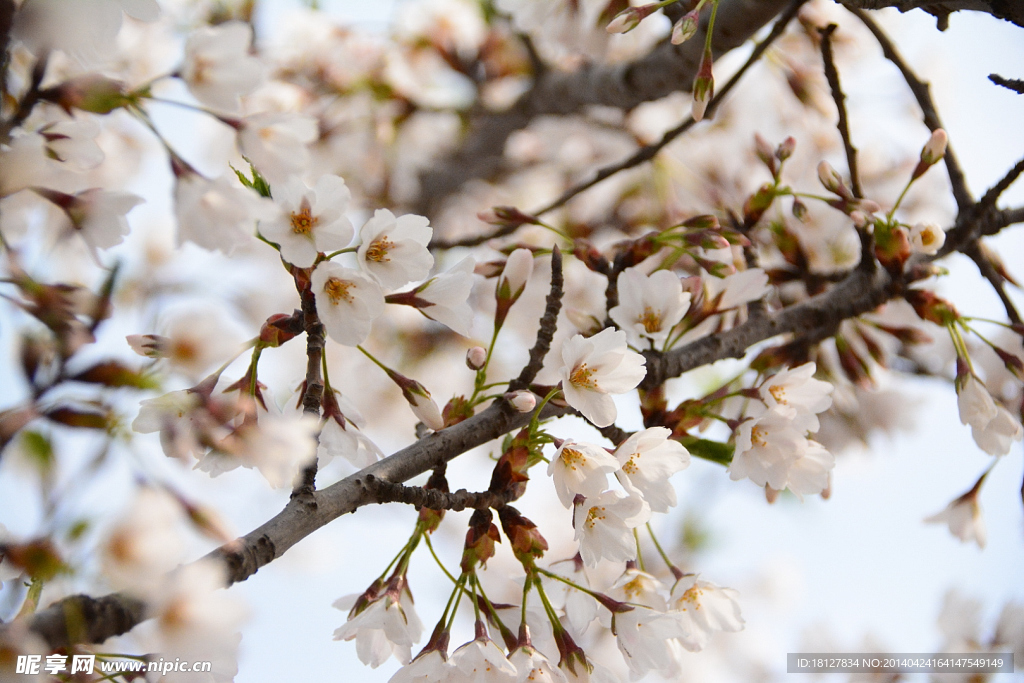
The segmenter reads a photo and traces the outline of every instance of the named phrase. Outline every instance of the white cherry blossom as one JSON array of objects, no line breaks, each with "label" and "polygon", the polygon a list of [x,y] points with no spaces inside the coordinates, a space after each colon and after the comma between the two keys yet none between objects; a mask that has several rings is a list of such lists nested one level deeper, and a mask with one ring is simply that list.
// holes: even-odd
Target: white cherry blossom
[{"label": "white cherry blossom", "polygon": [[790,466],[787,479],[787,488],[801,499],[803,495],[820,494],[827,490],[830,486],[832,472],[835,466],[835,457],[822,445],[812,440],[807,440],[807,446],[802,452],[801,457],[797,458]]},{"label": "white cherry blossom", "polygon": [[747,477],[760,486],[768,485],[777,490],[786,488],[790,469],[794,462],[802,456],[807,447],[807,440],[804,435],[805,431],[795,428],[790,409],[785,406],[776,406],[757,418],[744,421],[737,429],[734,456],[729,468],[730,477],[734,482]]},{"label": "white cherry blossom", "polygon": [[761,268],[752,268],[734,273],[723,278],[719,278],[710,276],[702,278],[706,300],[716,303],[714,308],[718,311],[726,311],[747,303],[761,299],[768,292],[768,274]]},{"label": "white cherry blossom", "polygon": [[611,394],[625,393],[635,388],[646,374],[644,357],[627,349],[625,332],[610,329],[606,329],[588,339],[578,334],[563,343],[561,354],[564,365],[560,368],[561,385],[566,401],[599,428],[607,426],[615,421],[617,413]]},{"label": "white cherry blossom", "polygon": [[669,480],[672,475],[688,467],[690,463],[690,454],[679,442],[670,439],[671,431],[664,427],[653,427],[633,434],[616,449],[615,456],[621,467],[615,475],[627,490],[635,490],[650,506],[653,512],[665,512],[676,505],[676,493]]},{"label": "white cherry blossom", "polygon": [[[392,655],[405,665],[410,662],[412,645],[420,640],[424,628],[416,613],[411,596],[403,581],[399,581],[374,599],[356,614],[350,614],[348,621],[334,632],[334,640],[356,640],[357,653],[361,662],[376,669]],[[357,596],[349,596],[335,601],[333,607],[344,610],[349,608]]]},{"label": "white cherry blossom", "polygon": [[509,657],[509,661],[517,671],[516,683],[567,683],[564,675],[546,656],[530,646],[526,645],[515,650]]},{"label": "white cherry blossom", "polygon": [[607,474],[614,472],[619,469],[619,461],[604,449],[593,445],[565,440],[552,456],[548,469],[548,475],[552,477],[558,498],[565,508],[572,508],[574,496],[578,494],[588,497],[597,496],[608,488]]},{"label": "white cherry blossom", "polygon": [[619,305],[609,310],[609,315],[626,334],[630,344],[637,348],[646,346],[645,339],[655,342],[664,342],[675,325],[679,323],[689,309],[691,296],[689,292],[683,292],[680,278],[669,270],[659,270],[647,276],[635,266],[624,270],[618,277]]},{"label": "white cherry blossom", "polygon": [[231,454],[244,467],[258,469],[272,487],[279,488],[292,485],[299,472],[315,460],[317,448],[316,434],[319,430],[319,421],[312,415],[285,415],[269,412],[261,417],[256,424],[248,425],[241,430],[237,450],[232,450]]},{"label": "white cherry blossom", "polygon": [[417,309],[425,316],[445,325],[457,333],[467,337],[471,334],[473,311],[469,303],[473,282],[473,272],[475,265],[474,257],[466,257],[446,272],[436,276],[413,290]]},{"label": "white cherry blossom", "polygon": [[134,594],[143,596],[158,585],[163,576],[175,568],[183,558],[185,548],[179,527],[182,520],[182,511],[180,505],[164,491],[144,486],[139,490],[126,514],[110,529],[101,545],[100,556],[104,575],[118,590],[129,590]]},{"label": "white cherry blossom", "polygon": [[453,683],[515,683],[517,674],[516,669],[509,661],[501,650],[491,639],[484,637],[475,639],[463,645],[453,652],[450,662],[454,670],[447,679]]},{"label": "white cherry blossom", "polygon": [[201,103],[222,111],[235,112],[239,107],[239,97],[251,93],[263,80],[264,72],[263,66],[259,59],[251,55],[252,28],[242,21],[230,21],[216,26],[203,26],[192,33],[186,41],[184,61],[180,69],[180,75],[192,93]]},{"label": "white cherry blossom", "polygon": [[997,406],[996,416],[982,429],[972,425],[972,436],[977,445],[984,451],[990,455],[998,456],[1007,455],[1014,441],[1021,441],[1024,434],[1021,424],[1004,406]]},{"label": "white cherry blossom", "polygon": [[706,647],[713,633],[720,631],[736,632],[744,629],[744,623],[737,598],[738,594],[734,589],[720,587],[710,582],[700,580],[698,575],[691,575],[680,578],[672,589],[671,600],[672,613],[676,616],[682,632],[679,639],[684,648],[692,652],[700,651]]},{"label": "white cherry blossom", "polygon": [[318,124],[314,118],[294,114],[266,112],[247,117],[241,123],[238,132],[238,144],[242,154],[272,183],[282,182],[292,175],[302,171],[309,165],[309,151],[307,146],[318,138]]},{"label": "white cherry blossom", "polygon": [[400,669],[389,679],[389,683],[435,683],[439,681],[447,681],[452,672],[452,667],[442,651],[436,650],[431,650],[420,654],[407,665]]},{"label": "white cherry blossom", "polygon": [[819,428],[819,422],[816,414],[828,409],[832,402],[831,395],[833,387],[830,383],[814,379],[813,376],[816,371],[816,364],[812,361],[793,369],[785,369],[768,378],[758,390],[762,399],[769,408],[781,406],[791,409],[792,418],[798,430],[816,432]]},{"label": "white cherry blossom", "polygon": [[945,233],[940,226],[934,223],[917,223],[910,229],[909,234],[912,250],[916,253],[931,255],[935,255],[945,242]]},{"label": "white cherry blossom", "polygon": [[969,425],[973,428],[984,429],[990,421],[996,417],[998,411],[995,402],[986,388],[973,373],[968,372],[958,377],[956,383],[959,417],[962,424]]},{"label": "white cherry blossom", "polygon": [[976,492],[973,491],[951,502],[945,509],[924,519],[926,523],[946,524],[952,534],[964,542],[975,541],[980,549],[985,547],[987,539],[986,527],[977,498]]},{"label": "white cherry blossom", "polygon": [[426,248],[433,233],[427,218],[411,214],[398,217],[386,209],[378,209],[360,230],[361,244],[357,252],[359,267],[388,291],[411,282],[424,279],[433,265],[433,257]]},{"label": "white cherry blossom", "polygon": [[178,174],[175,190],[175,213],[178,225],[178,245],[188,241],[206,249],[218,250],[228,255],[238,247],[253,241],[257,219],[272,215],[273,207],[271,203],[238,183],[237,178],[224,176],[210,180],[193,171],[189,170]]},{"label": "white cherry blossom", "polygon": [[585,564],[590,567],[596,566],[600,560],[625,561],[636,558],[636,545],[632,530],[650,519],[650,509],[643,500],[635,496],[626,496],[617,491],[610,490],[590,498],[574,506],[573,523],[580,553]]},{"label": "white cherry blossom", "polygon": [[343,345],[354,346],[362,343],[369,334],[373,320],[383,312],[385,304],[383,294],[378,284],[356,270],[344,267],[334,262],[323,262],[313,272],[311,283],[317,306],[317,310],[330,338]]},{"label": "white cherry blossom", "polygon": [[319,252],[333,252],[347,247],[354,234],[354,228],[345,215],[351,195],[343,179],[334,175],[322,175],[311,189],[298,178],[293,178],[274,188],[274,199],[281,212],[272,219],[261,222],[259,228],[261,235],[280,246],[282,259],[301,268],[307,268],[313,265]]},{"label": "white cherry blossom", "polygon": [[667,608],[667,602],[662,593],[667,593],[667,588],[654,576],[636,568],[627,568],[624,572],[612,585],[610,592],[611,596],[621,601],[643,606],[658,611],[664,612]]},{"label": "white cherry blossom", "polygon": [[678,662],[672,641],[680,632],[676,619],[671,615],[645,607],[637,607],[630,611],[617,613],[613,617],[612,628],[619,649],[629,667],[631,677],[635,680],[655,671],[667,677],[674,677],[678,670]]}]

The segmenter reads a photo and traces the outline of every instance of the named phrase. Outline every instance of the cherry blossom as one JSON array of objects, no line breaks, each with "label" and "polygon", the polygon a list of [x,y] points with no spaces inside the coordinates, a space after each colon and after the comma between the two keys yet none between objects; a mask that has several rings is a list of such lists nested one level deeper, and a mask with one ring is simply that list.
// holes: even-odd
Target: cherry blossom
[{"label": "cherry blossom", "polygon": [[934,223],[917,223],[910,229],[909,234],[911,245],[914,252],[929,255],[935,255],[945,242],[945,233],[940,226]]},{"label": "cherry blossom", "polygon": [[541,653],[529,645],[525,645],[516,649],[509,657],[509,661],[517,671],[516,683],[566,683],[566,679],[563,673],[555,666]]},{"label": "cherry blossom", "polygon": [[400,669],[389,679],[389,683],[434,683],[438,681],[448,681],[452,673],[452,666],[442,651],[432,649],[420,654],[407,665]]},{"label": "cherry blossom", "polygon": [[973,491],[953,501],[943,510],[924,519],[926,523],[946,524],[952,534],[964,542],[975,541],[980,549],[985,547],[987,538],[986,529],[977,498],[977,491]]},{"label": "cherry blossom", "polygon": [[618,277],[619,305],[609,310],[609,315],[626,334],[630,344],[637,348],[644,346],[644,338],[654,342],[664,342],[673,328],[678,324],[689,309],[691,296],[689,292],[683,292],[679,277],[671,271],[659,270],[648,276],[635,267],[625,269]]},{"label": "cherry blossom", "polygon": [[308,268],[314,264],[319,252],[333,252],[347,247],[354,234],[354,228],[345,215],[351,195],[342,178],[332,175],[322,175],[312,189],[296,177],[274,188],[275,201],[281,210],[280,214],[269,220],[260,221],[259,230],[263,236],[279,245],[284,260],[301,268]]},{"label": "cherry blossom", "polygon": [[736,591],[729,588],[721,588],[710,582],[700,580],[698,575],[688,575],[678,580],[672,590],[671,599],[672,614],[676,616],[682,632],[678,639],[686,649],[692,652],[699,651],[706,647],[713,633],[720,631],[736,632],[744,629],[744,621],[741,615]]},{"label": "cherry blossom", "polygon": [[[376,669],[393,655],[404,664],[410,663],[412,645],[421,638],[423,627],[416,613],[410,593],[403,580],[393,581],[382,594],[373,597],[368,604],[356,606],[360,610],[349,615],[348,621],[334,632],[334,640],[356,640],[357,651],[360,661]],[[334,607],[347,610],[357,596],[349,596],[335,601]]]},{"label": "cherry blossom", "polygon": [[581,556],[585,564],[590,567],[596,566],[600,560],[624,561],[636,558],[636,546],[632,530],[649,519],[651,510],[643,500],[635,496],[626,496],[611,489],[574,505],[573,522]]},{"label": "cherry blossom", "polygon": [[249,51],[252,40],[252,29],[248,24],[238,21],[231,21],[215,26],[203,26],[191,34],[185,44],[185,57],[179,73],[194,96],[202,103],[219,110],[233,112],[239,108],[239,97],[251,93],[263,79],[263,66],[259,59],[250,55]]},{"label": "cherry blossom", "polygon": [[798,429],[792,419],[791,411],[785,406],[776,406],[757,418],[744,421],[737,429],[734,456],[729,468],[730,478],[736,481],[746,477],[760,486],[768,485],[777,490],[786,488],[791,467],[807,448],[807,441],[804,435],[805,430]]},{"label": "cherry blossom", "polygon": [[386,209],[378,209],[373,216],[360,230],[361,244],[357,252],[359,267],[385,289],[391,290],[413,281],[423,279],[433,265],[433,256],[425,249],[433,233],[425,217],[410,214],[397,217]]},{"label": "cherry blossom", "polygon": [[816,371],[816,363],[810,362],[793,369],[785,369],[768,378],[758,390],[762,399],[769,408],[780,406],[790,409],[792,418],[798,430],[816,432],[820,426],[816,414],[826,410],[831,404],[832,400],[830,395],[833,389],[830,383],[814,379],[813,375]]},{"label": "cherry blossom", "polygon": [[318,128],[316,120],[306,116],[284,113],[265,112],[247,117],[239,125],[238,144],[242,154],[272,183],[280,183],[292,175],[300,172],[308,165],[309,159],[308,145],[318,138]]},{"label": "cherry blossom", "polygon": [[1022,440],[1024,433],[1020,422],[1003,406],[998,406],[996,415],[983,429],[972,424],[972,436],[977,445],[984,451],[990,455],[999,456],[1006,455],[1010,450],[1013,442]]},{"label": "cherry blossom", "polygon": [[617,413],[611,394],[625,393],[635,388],[646,374],[644,357],[627,349],[625,332],[609,328],[587,339],[578,334],[563,343],[561,354],[563,365],[559,373],[562,379],[561,386],[567,402],[598,427],[608,426],[615,421]]},{"label": "cherry blossom", "polygon": [[665,512],[676,505],[676,493],[669,480],[672,475],[688,467],[690,462],[690,454],[679,442],[670,439],[671,430],[663,427],[653,427],[633,434],[616,449],[615,454],[621,468],[615,473],[618,479],[627,490],[635,490],[650,506],[653,512]]},{"label": "cherry blossom", "polygon": [[644,607],[637,607],[632,610],[614,614],[612,628],[619,649],[625,659],[633,679],[637,679],[655,671],[667,677],[673,677],[678,669],[678,663],[672,641],[680,632],[677,620],[669,614]]},{"label": "cherry blossom", "polygon": [[164,492],[150,487],[140,489],[126,515],[111,528],[101,546],[100,557],[105,575],[117,589],[128,590],[143,596],[158,585],[161,578],[180,563],[185,549],[178,527],[181,521],[181,508],[173,498]]},{"label": "cherry blossom", "polygon": [[324,262],[317,267],[311,278],[311,286],[316,300],[317,310],[330,338],[343,345],[354,346],[363,342],[369,334],[373,320],[384,311],[384,296],[378,284],[358,271],[332,262]]},{"label": "cherry blossom", "polygon": [[[413,304],[424,316],[441,323],[463,336],[470,336],[473,317],[473,311],[469,303],[469,299],[473,284],[473,272],[476,260],[467,256],[446,272],[436,276],[412,290]],[[485,355],[487,350],[481,349]],[[482,357],[478,362],[483,363]]]},{"label": "cherry blossom", "polygon": [[503,683],[515,683],[517,674],[516,669],[497,645],[487,637],[479,637],[459,647],[452,655],[450,661],[454,670],[448,679],[454,683]]},{"label": "cherry blossom", "polygon": [[654,576],[637,568],[628,567],[623,573],[612,585],[610,592],[612,596],[625,602],[646,607],[663,613],[667,608],[667,602],[662,593],[667,591],[666,587]]},{"label": "cherry blossom", "polygon": [[261,198],[254,192],[239,185],[236,178],[223,176],[212,181],[191,170],[178,172],[175,190],[175,210],[178,226],[178,245],[188,241],[207,249],[218,250],[226,254],[253,240],[257,219],[272,215],[273,208],[269,201]]},{"label": "cherry blossom", "polygon": [[593,445],[565,440],[552,457],[548,469],[548,475],[552,477],[559,500],[567,508],[571,508],[576,494],[590,497],[597,496],[608,488],[607,474],[614,472],[619,469],[619,462],[604,449]]}]

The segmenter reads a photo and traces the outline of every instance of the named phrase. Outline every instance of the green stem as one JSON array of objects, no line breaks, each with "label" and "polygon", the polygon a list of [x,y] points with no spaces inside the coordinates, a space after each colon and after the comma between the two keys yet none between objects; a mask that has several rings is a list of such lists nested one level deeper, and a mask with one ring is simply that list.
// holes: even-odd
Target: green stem
[{"label": "green stem", "polygon": [[358,251],[359,245],[338,250],[330,253],[317,260],[322,261],[330,260],[339,255],[345,253],[354,253]]},{"label": "green stem", "polygon": [[433,548],[429,535],[425,535],[423,538],[431,554],[440,568],[446,576],[453,584],[457,583],[457,579],[446,569]]},{"label": "green stem", "polygon": [[634,527],[633,532],[635,542],[637,554],[637,560],[640,570],[646,572],[646,568],[642,553],[641,546],[638,529]]},{"label": "green stem", "polygon": [[670,559],[659,542],[649,521],[646,525],[646,527],[655,546],[660,555],[670,570],[677,568]]}]

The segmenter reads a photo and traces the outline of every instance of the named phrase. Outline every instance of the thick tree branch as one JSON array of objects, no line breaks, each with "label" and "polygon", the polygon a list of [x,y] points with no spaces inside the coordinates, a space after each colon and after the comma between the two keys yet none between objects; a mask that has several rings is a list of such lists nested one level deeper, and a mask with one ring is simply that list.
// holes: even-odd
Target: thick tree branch
[{"label": "thick tree branch", "polygon": [[1024,27],[1024,4],[1018,0],[838,0],[850,10],[875,10],[892,7],[897,8],[901,12],[920,9],[939,18],[939,30],[944,30],[949,13],[966,10],[986,13]]},{"label": "thick tree branch", "polygon": [[437,489],[403,485],[379,479],[370,474],[361,479],[362,484],[378,504],[397,502],[413,505],[416,509],[427,508],[434,510],[448,510],[459,511],[469,508],[480,509],[501,507],[514,500],[514,490],[469,492],[464,489],[451,493]]},{"label": "thick tree branch", "polygon": [[[539,75],[532,88],[507,110],[499,113],[484,113],[473,120],[459,149],[452,155],[436,164],[421,176],[420,198],[414,210],[429,216],[435,215],[445,199],[471,179],[492,177],[502,170],[505,143],[512,133],[525,127],[536,117],[549,114],[564,115],[580,112],[589,105],[602,105],[628,110],[644,102],[656,100],[674,92],[690,90],[700,62],[709,15],[705,14],[694,37],[677,47],[665,40],[644,57],[632,63],[607,66],[590,65],[571,73],[550,71]],[[738,47],[787,6],[791,0],[720,0],[712,43],[716,57]]]}]

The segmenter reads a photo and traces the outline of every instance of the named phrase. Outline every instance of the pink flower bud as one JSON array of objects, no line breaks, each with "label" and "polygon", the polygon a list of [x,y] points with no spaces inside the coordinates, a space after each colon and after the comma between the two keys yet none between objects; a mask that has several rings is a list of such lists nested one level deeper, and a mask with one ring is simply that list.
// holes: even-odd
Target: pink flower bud
[{"label": "pink flower bud", "polygon": [[795,149],[796,141],[794,137],[789,136],[779,145],[775,153],[776,157],[781,161],[784,161],[791,156]]},{"label": "pink flower bud", "polygon": [[536,396],[531,392],[523,390],[508,393],[504,396],[509,402],[518,412],[527,413],[533,410],[536,406]]},{"label": "pink flower bud", "polygon": [[532,274],[533,264],[533,254],[529,249],[521,248],[514,250],[507,260],[499,282],[499,291],[506,285],[512,298],[518,298]]},{"label": "pink flower bud", "polygon": [[698,11],[691,11],[683,16],[674,24],[671,36],[671,42],[676,45],[680,44],[690,39],[697,31]]},{"label": "pink flower bud", "polygon": [[629,32],[638,26],[642,20],[658,9],[659,5],[655,3],[636,7],[630,7],[617,14],[607,26],[606,31],[611,34]]},{"label": "pink flower bud", "polygon": [[88,74],[73,78],[41,93],[42,98],[56,103],[69,113],[74,109],[100,114],[106,114],[131,102],[133,98],[127,93],[123,83],[98,74]]},{"label": "pink flower bud", "polygon": [[482,347],[478,346],[474,346],[467,351],[466,358],[466,365],[472,370],[479,370],[483,368],[486,361],[487,351]]},{"label": "pink flower bud", "polygon": [[692,115],[695,121],[702,121],[708,104],[714,93],[714,82],[712,70],[713,59],[710,50],[705,50],[693,87],[693,93]]},{"label": "pink flower bud", "polygon": [[946,132],[943,129],[939,128],[933,131],[930,138],[921,151],[921,160],[927,164],[931,165],[936,163],[943,158],[947,146],[948,140]]}]

